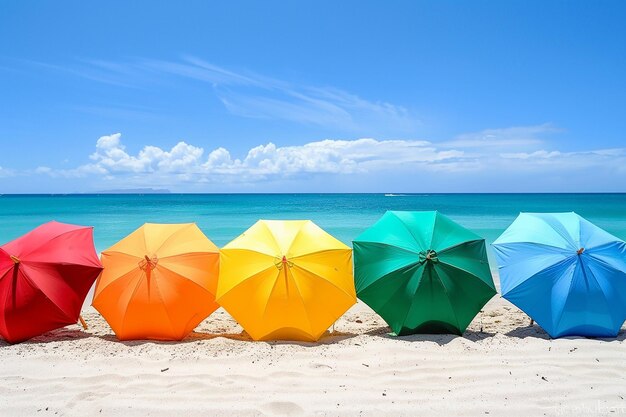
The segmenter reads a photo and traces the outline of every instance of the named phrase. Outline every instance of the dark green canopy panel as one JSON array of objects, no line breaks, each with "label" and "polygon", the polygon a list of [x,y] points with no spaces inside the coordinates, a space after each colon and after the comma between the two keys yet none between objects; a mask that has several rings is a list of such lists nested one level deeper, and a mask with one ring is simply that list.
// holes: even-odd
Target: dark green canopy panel
[{"label": "dark green canopy panel", "polygon": [[485,240],[438,212],[416,212],[388,211],[379,221],[359,236],[354,242],[355,281],[358,298],[365,302],[387,322],[395,334],[402,335],[417,333],[449,333],[462,334],[479,311],[496,293],[487,258]]}]

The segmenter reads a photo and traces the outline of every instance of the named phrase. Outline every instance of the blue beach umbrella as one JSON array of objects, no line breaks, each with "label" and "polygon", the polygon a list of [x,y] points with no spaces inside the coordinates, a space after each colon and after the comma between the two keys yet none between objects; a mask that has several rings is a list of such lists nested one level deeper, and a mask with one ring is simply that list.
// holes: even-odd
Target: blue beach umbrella
[{"label": "blue beach umbrella", "polygon": [[626,243],[589,222],[575,213],[521,213],[516,219],[493,244],[499,268],[502,295],[530,316],[553,338],[569,335],[608,337],[616,336],[626,318]]}]

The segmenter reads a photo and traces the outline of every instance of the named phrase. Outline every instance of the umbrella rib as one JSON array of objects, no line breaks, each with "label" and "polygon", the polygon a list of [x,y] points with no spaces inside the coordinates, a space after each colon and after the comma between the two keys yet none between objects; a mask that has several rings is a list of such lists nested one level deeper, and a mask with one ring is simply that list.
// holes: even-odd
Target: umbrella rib
[{"label": "umbrella rib", "polygon": [[97,269],[96,268],[102,269],[102,267],[100,266],[96,266],[87,264],[83,264],[71,262],[60,262],[38,261],[34,261],[29,260],[25,261],[21,262],[24,263],[28,265],[51,265],[72,266],[77,266],[91,268]]},{"label": "umbrella rib", "polygon": [[[554,323],[554,328],[556,334],[556,330],[558,330],[558,326],[560,323],[563,317],[568,300],[571,293],[571,291],[574,279],[573,280],[573,276],[569,283],[568,288],[567,294],[565,300],[563,304],[563,308],[559,314],[559,316],[558,320]],[[583,274],[586,279],[586,275],[583,269]],[[561,279],[566,275],[562,274]],[[581,266],[582,268],[582,264],[581,262]],[[567,259],[570,260],[571,262],[571,259]]]},{"label": "umbrella rib", "polygon": [[[293,237],[290,243],[289,242],[288,251],[292,250],[291,249],[291,248],[298,237],[301,234],[304,227],[304,223],[302,224],[301,224],[296,233]],[[295,257],[290,257],[293,258]]]},{"label": "umbrella rib", "polygon": [[140,274],[134,289],[129,298],[128,304],[125,311],[121,321],[120,334],[123,334],[126,322],[126,317],[128,313],[129,310],[128,305],[130,305],[131,300],[133,299],[139,287],[143,280],[143,274]]},{"label": "umbrella rib", "polygon": [[[2,310],[3,313],[6,311],[6,305],[11,291],[6,291],[4,301],[2,305],[3,309]],[[0,316],[0,320],[2,320],[6,329],[8,334],[8,327],[6,324],[6,319],[5,314],[2,314]],[[0,278],[0,282],[1,282],[3,278],[7,276],[12,270],[12,268],[9,268]]]},{"label": "umbrella rib", "polygon": [[44,291],[38,286],[36,284],[24,271],[20,271],[22,276],[28,281],[31,287],[37,289],[40,293],[44,295],[45,298],[49,300],[52,305],[59,311],[61,312],[64,317],[68,319],[69,323],[73,321],[73,319],[67,315],[67,313],[60,308],[48,295],[48,294]]},{"label": "umbrella rib", "polygon": [[483,241],[486,240],[481,238],[479,239],[469,240],[461,242],[437,251],[438,255],[446,252],[457,248],[461,246],[477,242]]},{"label": "umbrella rib", "polygon": [[[510,243],[494,244],[492,245],[496,248],[505,247],[510,247],[516,245],[525,245],[536,246],[544,248],[548,248],[552,250],[556,249],[556,253],[561,255],[566,256],[566,259],[571,258],[572,254],[571,250],[545,244],[533,242],[508,242]],[[498,269],[502,269],[507,266],[516,265],[520,263],[526,262],[527,257],[523,257],[516,262],[510,262],[505,265],[499,265]],[[546,254],[540,251],[539,255],[533,255],[536,256],[546,256]],[[553,265],[547,267],[537,272],[537,273],[542,271],[548,268]]]},{"label": "umbrella rib", "polygon": [[323,249],[306,253],[299,255],[290,257],[290,260],[300,259],[301,258],[313,255],[318,255],[318,254],[334,252],[343,251],[349,251],[352,249],[346,248],[339,248],[335,249]]},{"label": "umbrella rib", "polygon": [[215,297],[215,294],[211,293],[208,289],[199,284],[195,281],[184,276],[161,264],[159,264],[158,267],[164,269],[173,274],[178,276],[179,277],[192,283],[206,291]]},{"label": "umbrella rib", "polygon": [[606,262],[595,256],[596,254],[595,252],[601,251],[605,249],[605,247],[611,247],[609,246],[616,244],[614,243],[622,244],[626,249],[626,242],[620,240],[616,240],[598,245],[599,246],[587,247],[585,249],[585,253],[590,256],[592,257],[596,260],[603,262],[606,264]]},{"label": "umbrella rib", "polygon": [[[546,271],[559,265],[564,264],[571,260],[571,256],[566,258],[558,262],[545,267],[534,273],[527,278],[523,280],[522,280],[514,287],[507,291],[507,294],[511,293],[521,285],[526,282],[534,278],[538,275],[545,272]],[[506,298],[506,294],[502,293],[502,296]]]},{"label": "umbrella rib", "polygon": [[503,247],[515,245],[528,245],[537,246],[545,248],[555,249],[561,252],[565,252],[565,253],[569,254],[573,251],[571,249],[565,248],[543,243],[528,241],[515,241],[517,242],[494,243],[491,245],[497,248],[498,247]]},{"label": "umbrella rib", "polygon": [[434,219],[433,223],[432,232],[430,236],[430,238],[427,249],[435,249],[431,246],[433,246],[433,244],[435,232],[437,229],[437,224],[439,217],[438,213],[439,212],[435,211]]},{"label": "umbrella rib", "polygon": [[326,282],[330,284],[351,298],[353,298],[351,294],[350,294],[333,282],[321,276],[307,268],[294,264],[293,266],[297,268],[301,269]]},{"label": "umbrella rib", "polygon": [[106,255],[112,254],[117,254],[132,257],[138,259],[144,259],[143,257],[134,255],[126,252],[124,252],[117,250],[106,250],[101,252],[103,253],[101,254],[108,254]]},{"label": "umbrella rib", "polygon": [[[559,230],[553,226],[544,218],[540,216],[534,216],[534,217],[539,219],[544,223],[551,229],[555,231],[565,242],[567,244],[574,243],[575,246],[575,242],[571,242],[572,238],[573,237],[569,235],[565,236]],[[555,218],[554,220],[558,222],[559,224],[565,228],[567,228]],[[574,250],[578,249],[579,248],[575,248]]]},{"label": "umbrella rib", "polygon": [[92,306],[93,304],[94,299],[95,301],[96,296],[101,296],[102,293],[111,285],[117,281],[128,276],[129,275],[137,272],[137,267],[133,267],[130,271],[125,272],[125,273],[118,276],[117,278],[110,280],[110,282],[105,285],[101,288],[99,288],[100,284],[99,285],[101,277],[99,277],[95,287],[94,294],[92,301]]},{"label": "umbrella rib", "polygon": [[81,226],[79,227],[71,230],[67,230],[58,234],[47,240],[43,241],[38,245],[31,247],[29,251],[21,254],[21,257],[26,258],[26,257],[42,247],[47,244],[58,238],[67,234],[75,232],[79,230],[88,229],[93,229],[93,227],[87,226]]},{"label": "umbrella rib", "polygon": [[[414,241],[417,245],[419,248],[419,243],[420,243],[412,231],[404,222],[400,217],[398,217],[396,213],[392,211],[393,216],[397,219],[402,226],[410,235],[413,239]],[[436,213],[435,215],[435,219],[433,223],[433,231],[436,221]],[[429,247],[432,242],[432,233],[431,235],[429,245]]]},{"label": "umbrella rib", "polygon": [[458,329],[461,330],[461,328],[457,313],[452,304],[450,299],[450,295],[448,290],[446,286],[443,281],[434,267],[433,268],[433,272],[441,284],[443,288],[446,295],[446,299],[455,318],[457,326]]},{"label": "umbrella rib", "polygon": [[0,272],[0,282],[4,276],[10,271],[13,269],[14,265],[12,262],[11,264],[7,266],[6,270],[4,272]]},{"label": "umbrella rib", "polygon": [[310,320],[307,309],[301,294],[297,281],[295,277],[292,272],[292,279],[294,283],[294,286],[298,294],[298,299],[299,299],[305,313],[305,317],[308,324],[309,330],[309,335],[313,337],[313,327]]},{"label": "umbrella rib", "polygon": [[147,252],[148,246],[148,240],[146,234],[146,227],[147,223],[144,223],[144,225],[138,229],[140,230],[143,237],[144,244],[143,249],[144,247],[145,252]]},{"label": "umbrella rib", "polygon": [[[165,312],[173,335],[176,333],[170,314],[166,306],[164,298],[163,298],[158,285],[158,280],[153,277],[152,276],[152,280],[154,283],[154,287],[159,298],[161,302],[160,305]],[[150,284],[148,281],[148,285]],[[159,268],[159,266],[156,267]]]},{"label": "umbrella rib", "polygon": [[270,257],[273,259],[277,258],[277,255],[274,253],[262,252],[253,248],[242,247],[232,248],[224,247],[220,252],[220,253],[224,251],[241,251],[252,252],[261,255]]},{"label": "umbrella rib", "polygon": [[596,262],[603,265],[605,267],[619,273],[623,275],[626,275],[626,271],[617,268],[612,265],[601,258],[597,257],[594,253],[588,252],[584,252]]},{"label": "umbrella rib", "polygon": [[365,241],[355,241],[354,243],[364,244],[377,245],[384,246],[392,248],[397,249],[413,254],[417,254],[420,253],[414,250],[399,246],[383,242]]},{"label": "umbrella rib", "polygon": [[[413,277],[415,275],[415,271],[408,280],[404,284],[399,286],[393,293],[390,297],[389,296],[382,305],[378,306],[377,310],[382,310],[386,306],[392,301],[396,294],[405,290],[408,283]],[[402,322],[401,327],[398,332],[399,333],[402,329],[405,323],[411,308],[414,300],[412,298],[411,304],[407,310],[405,317]],[[419,263],[416,263],[408,267],[403,268],[409,269],[418,266],[416,270],[419,270]],[[380,281],[390,274],[399,270],[396,270],[384,275],[378,280],[374,281],[376,282]],[[423,275],[423,271],[422,274],[419,279],[420,279],[420,283],[416,286],[416,290],[414,293],[414,297],[417,291],[417,288],[421,282],[421,278]],[[369,286],[365,288],[369,288]]]},{"label": "umbrella rib", "polygon": [[[244,282],[256,276],[264,273],[271,269],[276,267],[275,265],[271,265],[266,268],[259,271],[245,278],[241,281],[229,289],[225,293],[220,295],[219,298],[220,300],[224,297],[234,289],[240,285]],[[216,301],[219,304],[217,297],[217,293],[216,296]],[[219,278],[218,281],[219,283]]]},{"label": "umbrella rib", "polygon": [[[419,281],[416,286],[415,289],[411,298],[411,302],[407,309],[405,316],[402,322],[400,330],[404,327],[408,318],[414,303],[417,292],[421,284],[422,280],[425,270],[425,268],[423,268],[421,273],[418,279]],[[414,277],[415,275],[420,269],[418,264],[415,273],[414,271],[409,280],[410,282]],[[397,294],[397,290],[393,295]],[[404,287],[400,287],[401,290]],[[392,297],[390,297],[390,301]],[[385,305],[387,304],[386,302]]]},{"label": "umbrella rib", "polygon": [[[608,302],[607,296],[603,288],[600,284],[592,269],[588,268],[589,275],[591,275],[602,293],[604,297],[604,301],[608,307]],[[611,319],[611,323],[615,326],[613,315],[610,315]],[[581,264],[583,267],[583,272],[584,270],[584,265],[581,260]],[[587,276],[586,272],[585,274],[585,278]],[[609,309],[610,311],[610,306]]]},{"label": "umbrella rib", "polygon": [[[261,317],[261,322],[263,322],[269,305],[269,300],[271,299],[271,295],[274,291],[279,280],[279,276],[281,272],[282,271],[278,270],[278,275],[275,277],[274,282],[268,296],[268,301],[265,305]],[[268,270],[270,268],[268,268],[263,271],[262,271],[255,275],[261,274],[263,272]]]},{"label": "umbrella rib", "polygon": [[[276,238],[276,237],[266,222],[262,222],[263,225],[271,237],[273,242],[274,242],[276,249],[278,249],[279,252],[281,252],[281,247]],[[263,252],[258,252],[261,253]]]},{"label": "umbrella rib", "polygon": [[395,273],[402,270],[406,270],[411,268],[420,263],[419,261],[416,261],[411,263],[392,270],[388,272],[376,279],[371,282],[366,286],[362,288],[360,288],[359,292],[365,290],[379,281],[384,279],[391,274]]},{"label": "umbrella rib", "polygon": [[[481,282],[489,288],[496,292],[495,288],[493,287],[492,287],[478,276],[475,274],[467,270],[443,261],[440,258],[440,263],[449,267],[456,270],[461,271],[467,274],[477,278],[477,280]],[[489,272],[493,282],[493,276],[491,275],[491,271]]]},{"label": "umbrella rib", "polygon": [[191,255],[196,256],[210,256],[219,255],[219,251],[212,252],[200,251],[189,251],[191,252],[186,252],[184,253],[171,255],[163,257],[159,257],[160,260],[166,260],[171,258],[182,257]]},{"label": "umbrella rib", "polygon": [[[182,227],[175,231],[166,238],[159,246],[159,247],[154,250],[154,253],[158,253],[165,245],[168,242],[174,237],[183,231],[187,230],[189,228],[195,224],[192,223],[187,223]],[[145,234],[144,232],[144,236],[145,238]]]},{"label": "umbrella rib", "polygon": [[[583,235],[582,219],[579,215],[578,218],[578,241],[580,246],[582,247]],[[589,248],[585,248],[586,250]]]}]

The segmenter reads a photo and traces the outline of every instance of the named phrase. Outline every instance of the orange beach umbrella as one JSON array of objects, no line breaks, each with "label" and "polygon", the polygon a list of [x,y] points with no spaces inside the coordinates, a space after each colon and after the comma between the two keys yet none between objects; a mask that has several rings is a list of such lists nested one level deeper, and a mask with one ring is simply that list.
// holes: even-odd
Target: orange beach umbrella
[{"label": "orange beach umbrella", "polygon": [[219,306],[214,302],[219,270],[219,250],[200,230],[194,223],[186,224],[146,224],[102,253],[103,272],[96,284],[93,305],[104,317],[120,340],[143,339],[168,340],[181,340]]}]

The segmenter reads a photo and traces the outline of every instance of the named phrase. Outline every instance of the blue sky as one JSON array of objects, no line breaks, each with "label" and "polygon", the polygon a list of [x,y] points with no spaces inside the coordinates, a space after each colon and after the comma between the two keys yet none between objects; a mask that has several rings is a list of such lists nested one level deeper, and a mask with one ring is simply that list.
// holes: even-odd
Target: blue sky
[{"label": "blue sky", "polygon": [[626,2],[505,1],[452,2],[440,1],[183,2],[42,2],[2,1],[0,13],[0,192],[79,192],[150,187],[191,192],[395,192],[626,191]]}]

